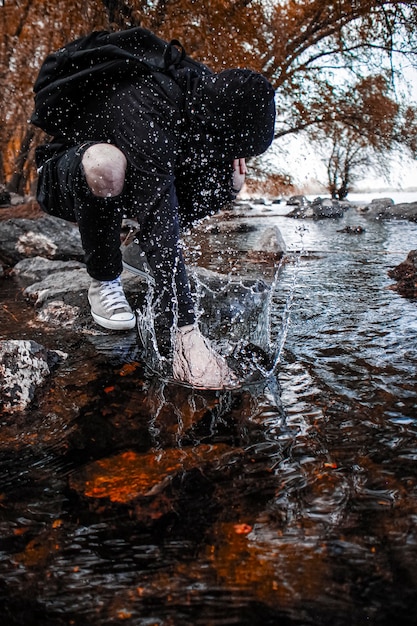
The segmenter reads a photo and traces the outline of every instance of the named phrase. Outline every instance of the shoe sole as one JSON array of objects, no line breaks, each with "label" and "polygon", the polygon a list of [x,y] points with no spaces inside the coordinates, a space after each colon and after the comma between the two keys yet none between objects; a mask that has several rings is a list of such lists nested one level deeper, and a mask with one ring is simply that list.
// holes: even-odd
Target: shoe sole
[{"label": "shoe sole", "polygon": [[123,268],[126,270],[135,275],[143,278],[149,283],[152,285],[155,285],[155,281],[153,277],[148,273],[135,267],[130,265],[126,262],[122,260]]},{"label": "shoe sole", "polygon": [[91,310],[91,314],[95,322],[99,325],[109,330],[128,330],[133,329],[136,325],[136,318],[134,315],[131,320],[118,320],[112,321],[97,315]]}]

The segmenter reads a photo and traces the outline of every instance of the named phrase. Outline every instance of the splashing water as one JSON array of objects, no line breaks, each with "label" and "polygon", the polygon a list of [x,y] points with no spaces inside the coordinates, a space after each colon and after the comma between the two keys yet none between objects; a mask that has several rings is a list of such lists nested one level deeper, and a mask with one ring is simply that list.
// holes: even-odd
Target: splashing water
[{"label": "splashing water", "polygon": [[[272,325],[277,316],[277,302],[275,297],[284,263],[289,262],[289,258],[283,257],[275,267],[273,278],[270,284],[261,279],[245,279],[217,273],[206,269],[195,267],[189,272],[197,313],[197,320],[203,334],[208,338],[215,349],[228,360],[229,364],[237,373],[242,385],[272,377],[276,374],[285,342],[290,322],[290,315],[296,289],[298,271],[294,272],[284,306],[279,327],[272,332]],[[138,331],[145,353],[145,358],[148,368],[163,379],[168,380],[172,377],[170,358],[162,355],[158,347],[158,341],[154,323],[156,313],[155,309],[153,288],[149,286],[145,304],[141,311],[137,309]],[[171,347],[177,325],[177,301],[174,306],[174,324],[171,330]],[[296,254],[295,265],[299,263],[300,254]]]}]

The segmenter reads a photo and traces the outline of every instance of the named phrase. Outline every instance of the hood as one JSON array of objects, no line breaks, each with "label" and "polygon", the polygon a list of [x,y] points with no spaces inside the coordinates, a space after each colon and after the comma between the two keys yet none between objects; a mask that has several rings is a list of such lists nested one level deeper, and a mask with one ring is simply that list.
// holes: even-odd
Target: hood
[{"label": "hood", "polygon": [[255,156],[264,152],[272,142],[274,134],[275,112],[274,89],[264,76],[251,70],[229,69],[216,74],[195,77],[189,88],[186,107],[191,125],[190,144],[199,147],[208,158],[226,160]]}]

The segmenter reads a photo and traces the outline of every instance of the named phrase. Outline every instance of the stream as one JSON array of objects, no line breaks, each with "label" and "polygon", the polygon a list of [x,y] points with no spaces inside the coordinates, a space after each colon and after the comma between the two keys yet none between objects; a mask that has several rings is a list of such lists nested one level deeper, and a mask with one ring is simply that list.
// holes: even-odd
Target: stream
[{"label": "stream", "polygon": [[[280,268],[271,303],[271,336],[276,358],[276,374],[229,392],[205,392],[165,383],[147,371],[137,345],[136,332],[75,336],[69,331],[46,328],[36,322],[34,309],[23,297],[15,279],[2,279],[2,338],[29,338],[68,354],[30,410],[18,415],[0,417],[0,617],[4,626],[106,626],[117,623],[138,626],[393,626],[417,625],[417,303],[392,292],[387,271],[404,260],[410,250],[417,249],[417,224],[404,221],[369,221],[352,208],[339,220],[304,221],[285,218],[288,206],[257,205],[234,215],[232,232],[200,229],[189,238],[199,264],[210,269],[273,281],[274,267],[256,258],[245,264],[243,254],[252,249],[262,228],[278,226],[287,245],[286,259]],[[361,235],[341,232],[345,226],[364,227]]]}]

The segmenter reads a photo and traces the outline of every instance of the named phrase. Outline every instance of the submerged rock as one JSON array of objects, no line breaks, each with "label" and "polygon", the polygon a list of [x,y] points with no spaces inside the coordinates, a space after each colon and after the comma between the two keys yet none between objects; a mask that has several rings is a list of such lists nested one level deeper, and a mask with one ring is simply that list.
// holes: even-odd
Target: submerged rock
[{"label": "submerged rock", "polygon": [[259,237],[255,242],[252,248],[252,251],[276,254],[280,258],[286,252],[287,248],[281,232],[277,226],[272,226],[261,231]]},{"label": "submerged rock", "polygon": [[176,448],[165,450],[157,450],[142,454],[132,451],[123,452],[118,455],[95,461],[70,477],[70,487],[85,498],[106,499],[111,502],[125,504],[133,501],[141,497],[155,496],[163,490],[176,474],[209,463],[219,464],[222,456],[231,450],[228,446],[221,444],[215,445],[206,445],[202,444],[194,448]]},{"label": "submerged rock", "polygon": [[0,406],[3,411],[11,413],[24,410],[34,399],[37,388],[42,385],[51,372],[51,368],[62,358],[66,356],[62,353],[48,350],[43,346],[34,341],[28,340],[5,340],[0,342]]},{"label": "submerged rock", "polygon": [[338,229],[337,232],[355,235],[363,234],[366,230],[361,226],[350,226],[348,225],[342,229]]},{"label": "submerged rock", "polygon": [[[196,514],[198,522],[205,524],[209,514],[208,507],[213,491],[211,474],[221,470],[222,466],[242,455],[242,451],[224,444],[201,444],[194,447],[175,448],[152,450],[141,454],[133,450],[128,450],[116,455],[92,462],[70,476],[69,486],[74,496],[79,498],[80,506],[87,506],[89,513],[126,515],[135,522],[150,528],[164,519],[175,519],[176,523]],[[189,503],[187,507],[181,506],[185,497]],[[190,500],[192,493],[192,505]]]},{"label": "submerged rock", "polygon": [[292,206],[303,207],[307,207],[310,205],[310,201],[303,195],[296,195],[289,197],[286,203],[287,205]]}]

